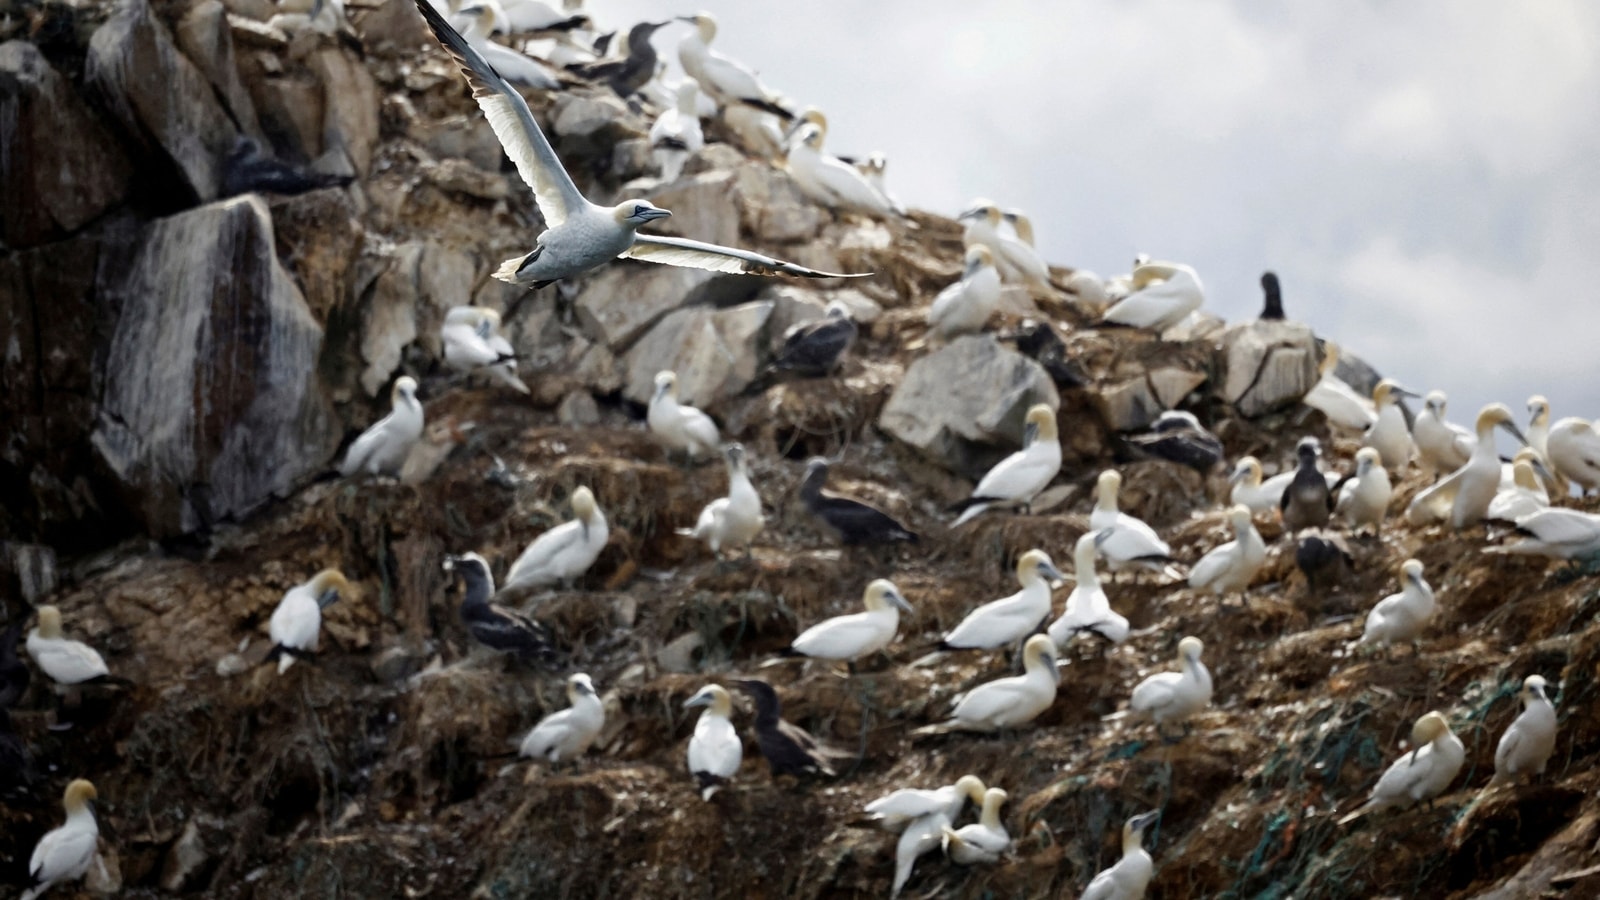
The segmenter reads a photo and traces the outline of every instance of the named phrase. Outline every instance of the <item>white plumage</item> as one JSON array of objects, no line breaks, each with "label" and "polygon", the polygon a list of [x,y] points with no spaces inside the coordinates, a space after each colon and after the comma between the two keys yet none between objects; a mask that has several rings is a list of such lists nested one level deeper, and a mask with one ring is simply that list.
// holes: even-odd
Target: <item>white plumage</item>
[{"label": "white plumage", "polygon": [[1375,386],[1373,399],[1376,416],[1374,422],[1367,430],[1363,439],[1363,446],[1378,450],[1384,466],[1389,469],[1403,472],[1414,452],[1414,444],[1403,413],[1398,404],[1398,398],[1415,396],[1388,379],[1383,379]]},{"label": "white plumage", "polygon": [[1102,472],[1097,481],[1097,502],[1090,515],[1090,530],[1098,532],[1110,529],[1113,533],[1098,545],[1098,553],[1107,560],[1109,570],[1114,572],[1133,567],[1145,567],[1163,573],[1170,577],[1180,577],[1170,565],[1170,546],[1159,538],[1153,528],[1138,518],[1121,512],[1118,507],[1118,497],[1122,481],[1121,474],[1110,468]]},{"label": "white plumage", "polygon": [[530,543],[508,571],[502,590],[540,587],[559,582],[570,585],[591,567],[604,548],[609,538],[609,527],[603,512],[599,509],[589,488],[580,485],[573,493],[570,500],[575,519],[548,530]]},{"label": "white plumage", "polygon": [[1212,591],[1219,597],[1235,593],[1243,593],[1265,563],[1266,547],[1259,533],[1254,527],[1249,508],[1241,504],[1230,509],[1229,517],[1236,539],[1222,544],[1205,554],[1191,569],[1189,584],[1195,589]]},{"label": "white plumage", "polygon": [[1549,506],[1549,497],[1544,484],[1539,480],[1535,466],[1538,454],[1530,448],[1523,448],[1510,466],[1502,464],[1502,477],[1497,492],[1486,513],[1487,519],[1513,522],[1537,512]]},{"label": "white plumage", "polygon": [[1054,656],[1054,646],[1048,635],[1036,634],[1029,638],[1024,648],[1024,674],[990,681],[973,689],[958,701],[948,721],[916,729],[912,734],[934,734],[959,730],[987,732],[1018,727],[1034,720],[1053,704],[1060,677]]},{"label": "white plumage", "polygon": [[984,792],[980,821],[955,830],[947,825],[943,829],[943,845],[948,859],[960,865],[995,864],[1010,847],[1011,839],[1000,818],[1000,809],[1008,795],[1003,789],[991,787]]},{"label": "white plumage", "polygon": [[706,707],[697,723],[687,749],[688,770],[695,777],[703,800],[710,800],[724,782],[730,779],[737,773],[742,761],[742,744],[730,720],[732,709],[731,698],[725,689],[717,685],[708,685],[684,703],[685,708],[700,706]]},{"label": "white plumage", "polygon": [[306,653],[318,650],[322,610],[337,600],[341,593],[351,593],[351,587],[339,570],[329,569],[318,573],[311,579],[288,590],[275,609],[269,621],[269,634],[278,657],[278,671],[280,675],[293,664],[297,652]]},{"label": "white plumage", "polygon": [[1585,493],[1600,486],[1600,435],[1589,421],[1570,417],[1558,421],[1550,427],[1547,439],[1547,460],[1556,473],[1578,484]]},{"label": "white plumage", "polygon": [[1546,683],[1544,678],[1538,675],[1528,675],[1518,696],[1524,704],[1524,709],[1503,734],[1497,745],[1495,757],[1495,774],[1491,780],[1490,786],[1524,777],[1543,773],[1554,750],[1557,731],[1557,717],[1555,709],[1545,693]]},{"label": "white plumage", "polygon": [[1048,485],[1060,470],[1061,453],[1055,412],[1048,405],[1040,404],[1030,408],[1026,416],[1022,449],[1008,456],[989,470],[974,489],[972,495],[960,505],[965,508],[950,527],[955,528],[974,518],[994,505],[1013,505],[1026,504]]},{"label": "white plumage", "polygon": [[1418,525],[1447,518],[1452,528],[1459,530],[1470,526],[1483,519],[1497,491],[1500,479],[1500,465],[1493,439],[1493,432],[1496,427],[1504,429],[1526,445],[1527,440],[1513,422],[1510,410],[1503,404],[1493,403],[1483,408],[1476,421],[1477,444],[1467,464],[1415,496],[1407,508],[1407,520]]},{"label": "white plumage", "polygon": [[[1248,506],[1253,514],[1270,513],[1278,510],[1284,492],[1293,480],[1296,470],[1291,469],[1263,480],[1261,463],[1254,456],[1246,456],[1239,459],[1229,479],[1232,486],[1229,499],[1230,503]],[[1339,481],[1339,475],[1334,472],[1326,472],[1325,478],[1330,489]]]},{"label": "white plumage", "polygon": [[992,250],[982,244],[969,247],[966,251],[964,271],[960,280],[946,287],[938,294],[928,310],[927,319],[930,331],[943,338],[950,339],[965,334],[979,332],[998,307],[1001,288],[1000,276],[995,266]]},{"label": "white plumage", "polygon": [[540,62],[516,50],[493,41],[490,34],[508,27],[498,3],[476,2],[457,11],[457,21],[465,21],[461,36],[504,78],[536,89],[550,91],[562,88],[559,79]]},{"label": "white plumage", "polygon": [[340,474],[347,477],[357,473],[380,474],[398,477],[407,457],[422,435],[424,424],[423,407],[416,397],[417,382],[409,376],[402,376],[395,381],[391,394],[392,412],[366,430],[350,445],[340,469]]},{"label": "white plumage", "polygon": [[1184,264],[1153,262],[1136,268],[1133,274],[1136,290],[1107,310],[1103,318],[1104,322],[1143,328],[1159,333],[1178,324],[1204,304],[1203,287],[1194,269]]},{"label": "white plumage", "polygon": [[1007,597],[984,604],[971,612],[940,643],[941,649],[990,649],[1014,645],[1036,630],[1050,614],[1052,607],[1052,582],[1058,582],[1064,577],[1043,550],[1033,549],[1024,554],[1017,562],[1015,571],[1021,590]]},{"label": "white plumage", "polygon": [[97,797],[96,789],[88,780],[77,779],[69,783],[64,793],[65,823],[42,836],[31,857],[28,868],[30,887],[22,893],[20,900],[33,900],[47,892],[54,884],[83,877],[88,871],[97,851],[98,827],[89,803]]},{"label": "white plumage", "polygon": [[1468,429],[1445,420],[1447,399],[1443,391],[1433,390],[1426,396],[1422,412],[1417,415],[1412,426],[1412,434],[1423,470],[1427,474],[1452,472],[1466,464],[1476,444],[1476,438]]},{"label": "white plumage", "polygon": [[604,704],[597,694],[591,679],[587,674],[577,673],[568,677],[566,692],[570,707],[545,716],[520,742],[519,756],[540,759],[555,763],[572,760],[586,753],[603,728],[605,719]]},{"label": "white plumage", "polygon": [[495,382],[526,394],[530,388],[517,376],[515,353],[508,340],[497,331],[502,321],[498,312],[484,307],[456,306],[447,312],[440,334],[445,362],[452,369],[467,374],[480,374]]},{"label": "white plumage", "polygon": [[1074,553],[1076,585],[1066,600],[1063,614],[1048,626],[1047,633],[1058,650],[1063,650],[1075,635],[1086,633],[1095,634],[1116,645],[1126,639],[1129,629],[1128,619],[1111,609],[1108,597],[1095,570],[1098,543],[1109,538],[1115,529],[1099,532],[1088,532],[1078,538]]},{"label": "white plumage", "polygon": [[708,93],[725,105],[732,105],[744,101],[771,108],[782,108],[778,96],[761,83],[755,72],[711,49],[710,45],[717,33],[717,26],[713,17],[706,12],[692,17],[679,17],[683,21],[695,24],[695,30],[681,39],[677,47],[681,67]]},{"label": "white plumage", "polygon": [[696,407],[680,404],[677,395],[677,375],[673,372],[665,370],[655,376],[655,392],[648,407],[647,424],[652,434],[670,451],[678,451],[687,454],[691,459],[697,456],[715,454],[720,443],[720,435],[716,425],[710,417]]},{"label": "white plumage", "polygon": [[677,88],[675,106],[665,109],[654,122],[648,135],[653,157],[665,182],[670,183],[677,180],[687,159],[704,147],[704,134],[697,114],[699,86],[693,79],[685,78]]},{"label": "white plumage", "polygon": [[1370,399],[1359,394],[1334,374],[1339,356],[1338,346],[1329,341],[1324,346],[1324,357],[1319,367],[1320,379],[1302,399],[1302,403],[1323,413],[1330,423],[1350,432],[1365,432],[1376,420],[1376,412]]},{"label": "white plumage", "polygon": [[809,627],[795,639],[787,650],[787,654],[833,661],[852,661],[883,649],[892,641],[897,631],[900,611],[912,612],[910,606],[893,583],[886,579],[877,579],[868,585],[864,594],[865,611],[832,618]]},{"label": "white plumage", "polygon": [[1159,732],[1163,734],[1166,723],[1182,723],[1208,706],[1213,690],[1212,677],[1200,658],[1203,650],[1203,643],[1197,637],[1187,636],[1180,641],[1178,653],[1180,672],[1164,672],[1148,676],[1133,689],[1129,706],[1131,712],[1148,717],[1155,723]]},{"label": "white plumage", "polygon": [[678,529],[678,534],[706,542],[714,555],[720,558],[725,548],[741,547],[748,556],[750,543],[764,526],[760,498],[749,477],[747,460],[742,445],[730,444],[724,451],[728,463],[729,477],[729,494],[725,497],[716,499],[702,509],[694,529]]},{"label": "white plumage", "polygon": [[1004,282],[1020,282],[1051,291],[1048,267],[1035,249],[1027,242],[1000,232],[999,227],[1004,217],[999,207],[987,200],[974,200],[969,209],[960,214],[957,220],[964,223],[963,243],[967,249],[981,244],[990,250],[1000,277]]},{"label": "white plumage", "polygon": [[56,606],[46,605],[37,608],[38,625],[28,633],[25,645],[26,651],[41,671],[57,685],[70,686],[108,675],[109,671],[102,657],[96,650],[81,642],[63,637],[61,613]]},{"label": "white plumage", "polygon": [[1589,556],[1600,551],[1600,516],[1566,508],[1549,507],[1515,520],[1517,531],[1526,536],[1523,540],[1499,547],[1488,548],[1485,552],[1540,555],[1554,558],[1571,559]]},{"label": "white plumage", "polygon": [[1423,564],[1415,559],[1408,559],[1400,567],[1401,592],[1384,597],[1369,613],[1360,643],[1381,645],[1413,641],[1418,638],[1435,612],[1436,602],[1432,588],[1423,577]]},{"label": "white plumage", "polygon": [[825,132],[817,125],[805,124],[787,146],[786,167],[800,191],[815,201],[831,208],[847,209],[882,216],[904,213],[890,199],[876,189],[857,168],[821,151],[821,147]]},{"label": "white plumage", "polygon": [[1385,771],[1365,804],[1339,820],[1341,826],[1365,814],[1432,799],[1442,793],[1459,771],[1464,761],[1465,749],[1461,742],[1453,733],[1444,717],[1439,712],[1429,712],[1419,719],[1412,731],[1412,745],[1417,748],[1403,755]]},{"label": "white plumage", "polygon": [[1392,493],[1392,487],[1387,471],[1382,464],[1381,455],[1374,447],[1364,447],[1356,455],[1356,473],[1340,490],[1336,505],[1336,513],[1344,517],[1355,531],[1369,526],[1374,533],[1378,531],[1385,516]]},{"label": "white plumage", "polygon": [[1122,857],[1117,863],[1097,874],[1081,896],[1081,900],[1141,900],[1153,875],[1153,860],[1142,844],[1143,832],[1159,818],[1159,812],[1151,812],[1130,818],[1124,825],[1122,833]]},{"label": "white plumage", "polygon": [[976,804],[982,802],[986,788],[977,776],[968,774],[962,776],[953,784],[934,789],[902,788],[869,803],[864,809],[880,827],[893,832],[901,832],[915,819],[942,811],[953,820],[969,799]]}]

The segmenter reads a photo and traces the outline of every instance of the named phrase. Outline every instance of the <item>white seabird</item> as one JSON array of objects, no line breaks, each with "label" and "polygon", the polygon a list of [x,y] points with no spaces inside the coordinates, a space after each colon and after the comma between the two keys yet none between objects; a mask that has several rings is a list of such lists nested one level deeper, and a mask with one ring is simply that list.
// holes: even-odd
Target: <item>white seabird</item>
[{"label": "white seabird", "polygon": [[927,312],[927,323],[931,332],[944,339],[951,339],[961,335],[979,332],[998,307],[1001,288],[1000,276],[995,266],[993,254],[987,245],[977,244],[966,249],[963,273],[960,279],[942,290],[936,297]]},{"label": "white seabird", "polygon": [[1120,473],[1113,469],[1107,469],[1098,476],[1096,491],[1097,500],[1090,516],[1090,529],[1097,532],[1112,529],[1113,533],[1098,545],[1098,552],[1108,561],[1108,568],[1114,572],[1133,567],[1147,568],[1175,579],[1182,575],[1171,565],[1170,546],[1158,537],[1154,529],[1138,518],[1121,512],[1118,507],[1118,497],[1122,481]]},{"label": "white seabird", "polygon": [[677,181],[688,158],[704,147],[704,134],[698,115],[699,85],[693,79],[685,78],[678,86],[675,106],[665,109],[652,125],[648,137],[653,157],[660,171],[663,182],[670,183]]},{"label": "white seabird", "polygon": [[934,813],[943,811],[953,820],[969,799],[975,804],[981,803],[985,795],[985,785],[976,775],[968,774],[962,776],[953,784],[934,789],[901,788],[867,804],[864,809],[875,823],[885,830],[898,833],[903,831],[912,821]]},{"label": "white seabird", "polygon": [[323,609],[354,591],[345,577],[338,569],[324,569],[309,580],[288,590],[275,609],[269,621],[269,636],[274,643],[265,660],[277,659],[279,675],[284,673],[297,658],[307,657],[318,650]]},{"label": "white seabird", "polygon": [[571,493],[570,502],[575,518],[548,530],[528,545],[508,571],[502,590],[540,587],[560,582],[569,587],[592,566],[604,548],[609,538],[608,523],[588,486],[580,486]]},{"label": "white seabird", "polygon": [[679,60],[683,70],[709,94],[724,105],[743,104],[773,113],[787,119],[794,115],[782,104],[778,95],[763,85],[753,71],[711,49],[710,45],[717,33],[717,23],[710,13],[703,12],[693,16],[680,16],[679,20],[693,24],[696,29],[681,39],[678,45]]},{"label": "white seabird", "polygon": [[1323,413],[1329,423],[1351,432],[1363,432],[1375,422],[1377,417],[1371,399],[1361,395],[1334,374],[1339,358],[1338,346],[1331,341],[1324,344],[1324,355],[1319,367],[1319,380],[1303,398],[1301,402]]},{"label": "white seabird", "polygon": [[867,586],[863,599],[865,611],[827,619],[805,630],[783,651],[783,655],[835,661],[851,662],[885,648],[897,634],[900,611],[912,612],[912,608],[894,584],[887,579],[876,579]]},{"label": "white seabird", "polygon": [[657,263],[732,273],[767,274],[783,273],[808,277],[852,277],[832,275],[752,252],[680,238],[636,234],[640,226],[671,214],[643,200],[626,200],[614,207],[600,207],[585,199],[564,168],[520,94],[424,0],[414,0],[431,30],[460,66],[481,109],[509,157],[532,190],[547,228],[538,238],[534,251],[507,261],[494,274],[498,279],[536,288],[585,271],[620,256]]},{"label": "white seabird", "polygon": [[[986,246],[991,252],[1001,279],[1007,282],[1023,282],[1035,287],[1053,291],[1049,278],[1048,267],[1035,249],[1027,242],[1000,232],[999,227],[1004,217],[999,207],[986,199],[979,199],[957,217],[964,224],[963,243],[968,248],[978,245]],[[1027,231],[1031,238],[1030,226]]]},{"label": "white seabird", "polygon": [[36,608],[37,624],[27,635],[25,649],[39,669],[58,686],[68,687],[106,678],[110,673],[101,655],[95,650],[82,642],[64,637],[60,609],[52,604]]},{"label": "white seabird", "polygon": [[1544,678],[1536,674],[1527,676],[1518,695],[1525,708],[1502,735],[1495,752],[1495,773],[1485,790],[1522,777],[1543,774],[1554,749],[1557,730],[1557,714],[1545,692],[1546,682]]},{"label": "white seabird", "polygon": [[1428,474],[1452,472],[1466,464],[1476,444],[1475,436],[1464,427],[1446,420],[1447,397],[1443,391],[1433,390],[1426,395],[1422,412],[1417,415],[1412,426],[1412,434],[1423,471]]},{"label": "white seabird", "polygon": [[1076,585],[1066,600],[1064,614],[1049,625],[1047,632],[1058,651],[1063,651],[1074,636],[1086,633],[1096,635],[1114,645],[1126,640],[1129,629],[1128,619],[1113,610],[1095,569],[1095,563],[1100,544],[1112,535],[1114,528],[1098,532],[1087,532],[1076,541],[1074,556]]},{"label": "white seabird", "polygon": [[958,701],[947,721],[915,729],[913,735],[939,734],[954,731],[994,732],[1027,724],[1044,712],[1054,701],[1060,676],[1054,655],[1054,644],[1047,634],[1034,634],[1024,645],[1024,675],[996,679],[975,687]]},{"label": "white seabird", "polygon": [[684,703],[684,708],[705,707],[696,725],[687,750],[688,769],[695,779],[703,800],[708,800],[729,780],[737,773],[742,761],[742,743],[731,722],[732,704],[730,694],[721,686],[713,684],[705,687]]},{"label": "white seabird", "polygon": [[589,674],[577,673],[568,677],[566,692],[570,707],[545,716],[521,741],[519,751],[521,757],[544,759],[552,764],[576,759],[587,752],[603,728],[605,716],[604,705],[597,693]]},{"label": "white seabird", "polygon": [[961,513],[950,527],[955,528],[974,518],[995,505],[1026,506],[1060,471],[1061,453],[1055,412],[1048,405],[1039,404],[1030,408],[1026,415],[1022,449],[1008,456],[989,470],[974,489],[970,497],[954,506],[951,511],[959,509]]},{"label": "white seabird", "polygon": [[1441,794],[1458,773],[1464,761],[1466,748],[1453,733],[1443,715],[1435,711],[1422,716],[1412,728],[1411,743],[1416,749],[1401,756],[1380,778],[1367,802],[1338,821],[1340,825],[1346,824],[1365,814],[1382,811],[1401,805],[1429,801]]},{"label": "white seabird", "polygon": [[340,474],[347,477],[358,473],[379,474],[398,477],[407,457],[421,437],[425,425],[422,403],[416,398],[417,382],[409,376],[400,376],[391,389],[391,412],[363,432],[350,446],[340,467]]},{"label": "white seabird", "polygon": [[1374,387],[1373,400],[1376,418],[1363,437],[1363,445],[1379,450],[1384,465],[1387,469],[1403,472],[1414,452],[1414,444],[1403,412],[1398,404],[1399,397],[1416,398],[1415,394],[1400,387],[1391,380],[1383,379]]},{"label": "white seabird", "polygon": [[1484,517],[1497,491],[1500,478],[1500,465],[1493,438],[1493,431],[1497,426],[1507,431],[1525,445],[1527,440],[1513,422],[1511,412],[1504,404],[1492,403],[1482,409],[1476,421],[1477,444],[1467,464],[1415,496],[1407,508],[1407,519],[1417,525],[1447,518],[1452,528],[1459,530],[1475,524]]},{"label": "white seabird", "polygon": [[1514,522],[1550,506],[1548,493],[1538,474],[1543,467],[1539,462],[1537,452],[1530,447],[1520,449],[1510,468],[1510,479],[1506,477],[1506,466],[1502,464],[1502,477],[1497,492],[1486,513],[1486,519]]},{"label": "white seabird", "polygon": [[724,548],[741,547],[746,557],[750,555],[750,543],[764,526],[760,498],[750,479],[745,451],[740,444],[734,443],[724,448],[729,477],[729,491],[727,496],[713,501],[702,510],[693,529],[677,529],[678,534],[706,542],[715,557],[721,558]]},{"label": "white seabird", "polygon": [[[1295,477],[1296,469],[1290,469],[1263,480],[1261,463],[1255,456],[1244,456],[1237,461],[1229,479],[1232,486],[1229,499],[1231,504],[1241,504],[1250,508],[1253,514],[1266,513],[1279,509],[1283,494]],[[1338,481],[1340,476],[1334,472],[1326,472],[1323,476],[1330,490]]]},{"label": "white seabird", "polygon": [[821,147],[825,132],[817,125],[807,124],[802,126],[786,150],[785,167],[802,193],[819,203],[830,208],[844,209],[881,216],[905,213],[874,187],[857,168],[821,151]]},{"label": "white seabird", "polygon": [[1417,641],[1437,608],[1434,592],[1423,576],[1423,564],[1417,559],[1407,559],[1400,567],[1401,592],[1390,595],[1379,601],[1368,615],[1360,643],[1382,645]]},{"label": "white seabird", "polygon": [[969,789],[952,793],[944,806],[914,818],[906,824],[896,845],[896,867],[890,898],[897,896],[911,876],[916,860],[921,856],[940,847],[944,838],[944,829],[951,826],[971,796],[976,803],[984,793],[983,783],[970,775],[962,778],[957,785],[967,784]]},{"label": "white seabird", "polygon": [[481,373],[489,379],[525,394],[529,393],[529,388],[516,374],[516,355],[510,343],[497,331],[501,324],[501,316],[497,311],[483,307],[457,306],[447,312],[440,334],[445,362],[449,367],[465,374]]},{"label": "white seabird", "polygon": [[991,649],[1015,645],[1037,629],[1048,617],[1052,608],[1052,584],[1065,578],[1043,550],[1034,549],[1026,552],[1017,561],[1015,573],[1022,590],[1009,596],[983,604],[969,614],[941,640],[938,646],[940,650]]},{"label": "white seabird", "polygon": [[491,34],[507,27],[499,3],[477,3],[464,6],[457,11],[458,21],[465,20],[461,36],[466,44],[474,49],[496,72],[507,80],[545,91],[559,90],[562,86],[560,80],[540,62],[515,49],[492,41]]},{"label": "white seabird", "polygon": [[48,832],[39,840],[30,859],[27,884],[19,900],[32,900],[43,895],[56,883],[78,879],[87,873],[96,855],[98,842],[98,827],[90,805],[97,797],[97,792],[90,780],[74,779],[67,787],[62,798],[67,818],[62,825]]},{"label": "white seabird", "polygon": [[1229,511],[1229,519],[1235,535],[1235,540],[1221,544],[1204,555],[1190,570],[1189,585],[1198,590],[1211,590],[1220,598],[1236,593],[1243,595],[1250,583],[1265,563],[1266,547],[1259,533],[1254,526],[1249,508],[1242,505],[1236,505]]},{"label": "white seabird", "polygon": [[1570,560],[1590,556],[1600,552],[1600,516],[1568,508],[1550,507],[1535,512],[1516,520],[1516,531],[1525,538],[1517,543],[1487,548],[1485,552],[1507,554],[1530,554]]},{"label": "white seabird", "polygon": [[1204,289],[1193,267],[1177,263],[1151,262],[1134,269],[1135,291],[1108,309],[1102,319],[1104,323],[1124,325],[1152,330],[1158,334],[1180,323],[1204,304]]},{"label": "white seabird", "polygon": [[1097,874],[1091,881],[1081,896],[1081,900],[1141,900],[1153,875],[1153,859],[1143,847],[1143,833],[1161,816],[1158,810],[1128,818],[1122,830],[1122,857],[1117,863]]},{"label": "white seabird", "polygon": [[669,370],[664,370],[655,375],[655,391],[648,406],[647,424],[653,436],[670,451],[684,452],[691,460],[697,456],[715,454],[720,444],[720,435],[714,421],[700,409],[679,403],[677,395],[677,375]]},{"label": "white seabird", "polygon": [[943,827],[943,846],[948,859],[960,865],[995,864],[1010,847],[1011,838],[1000,818],[1000,810],[1008,795],[1001,788],[991,787],[984,792],[980,821],[955,830],[948,825]]},{"label": "white seabird", "polygon": [[881,151],[873,151],[863,160],[857,161],[855,165],[872,187],[888,201],[892,208],[899,210],[904,214],[905,206],[888,190],[886,180],[887,156]]},{"label": "white seabird", "polygon": [[1165,726],[1168,722],[1181,723],[1188,729],[1187,720],[1207,707],[1212,696],[1213,684],[1211,675],[1201,659],[1203,644],[1199,638],[1187,635],[1179,642],[1178,661],[1182,671],[1157,673],[1146,678],[1135,687],[1131,695],[1129,707],[1131,713],[1149,717],[1156,725],[1158,734],[1165,736]]},{"label": "white seabird", "polygon": [[1364,446],[1356,455],[1356,471],[1340,490],[1336,504],[1336,512],[1348,521],[1353,530],[1357,531],[1369,526],[1376,535],[1385,516],[1392,493],[1392,486],[1378,449]]},{"label": "white seabird", "polygon": [[1600,486],[1600,434],[1589,421],[1573,416],[1556,421],[1550,428],[1547,440],[1547,462],[1555,473],[1579,485],[1583,495]]},{"label": "white seabird", "polygon": [[564,4],[564,9],[558,9],[542,0],[499,0],[504,14],[504,26],[509,30],[518,32],[567,31],[577,28],[587,28],[592,24],[588,16],[581,13],[574,14],[573,10],[580,8],[581,4]]}]

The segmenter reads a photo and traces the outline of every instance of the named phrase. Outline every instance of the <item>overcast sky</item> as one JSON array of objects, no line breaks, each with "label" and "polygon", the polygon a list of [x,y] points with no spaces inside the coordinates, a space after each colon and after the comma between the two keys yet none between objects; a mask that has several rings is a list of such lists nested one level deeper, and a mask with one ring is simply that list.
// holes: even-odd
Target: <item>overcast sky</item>
[{"label": "overcast sky", "polygon": [[[1047,260],[1108,275],[1125,272],[1137,251],[1191,264],[1206,284],[1208,310],[1234,321],[1260,311],[1259,274],[1270,267],[1282,278],[1286,310],[1416,391],[1447,390],[1452,419],[1468,425],[1483,402],[1504,400],[1524,423],[1528,394],[1548,394],[1555,417],[1600,415],[1600,303],[1583,262],[1600,254],[1600,4],[1559,0],[1257,4],[1219,0],[1121,0],[1096,3],[910,0],[813,0],[804,4],[706,0],[681,8],[652,0],[590,0],[591,10],[606,28],[705,8],[720,20],[717,49],[758,69],[766,82],[799,105],[816,105],[830,116],[829,149],[841,153],[887,152],[889,187],[909,206],[953,215],[978,196],[1029,211]],[[691,26],[679,23],[658,33],[656,44],[676,67],[676,42]]]}]

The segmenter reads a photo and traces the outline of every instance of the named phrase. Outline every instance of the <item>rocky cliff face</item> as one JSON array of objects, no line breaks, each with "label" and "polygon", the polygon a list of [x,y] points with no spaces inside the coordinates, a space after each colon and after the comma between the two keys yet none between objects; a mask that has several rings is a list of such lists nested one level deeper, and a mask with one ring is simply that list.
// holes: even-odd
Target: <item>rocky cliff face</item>
[{"label": "rocky cliff face", "polygon": [[[1295,399],[1315,380],[1315,344],[1299,325],[1257,323],[1153,337],[1091,329],[1092,305],[1070,292],[1007,299],[1057,323],[1090,386],[1059,389],[1045,369],[991,334],[925,346],[926,304],[961,272],[960,227],[936,215],[883,224],[811,205],[780,169],[715,142],[651,198],[674,211],[671,233],[767,250],[808,265],[878,272],[850,285],[806,285],[619,262],[531,298],[487,276],[541,228],[536,210],[465,90],[406,0],[350,6],[366,55],[332,37],[267,28],[265,2],[23,4],[0,45],[0,355],[5,616],[50,601],[133,687],[88,692],[69,732],[46,730],[52,698],[41,677],[14,716],[36,768],[0,801],[0,884],[13,888],[69,777],[95,780],[109,865],[90,884],[129,896],[882,897],[892,876],[892,838],[855,824],[864,803],[898,786],[937,787],[971,771],[1011,793],[1004,817],[1018,847],[1002,865],[963,870],[927,856],[909,890],[965,897],[1070,895],[1117,856],[1116,829],[1129,814],[1161,808],[1152,896],[1591,896],[1600,720],[1592,711],[1600,641],[1592,578],[1480,553],[1485,534],[1388,527],[1356,545],[1354,572],[1329,594],[1312,594],[1280,541],[1245,607],[1226,614],[1187,587],[1123,579],[1109,593],[1137,631],[1125,647],[1072,657],[1052,709],[1019,734],[910,740],[910,729],[942,718],[953,695],[1005,669],[999,654],[956,654],[933,666],[907,667],[978,602],[1011,592],[1011,561],[1036,546],[1063,562],[1083,529],[1094,475],[1121,462],[1124,506],[1158,527],[1185,561],[1225,539],[1221,480],[1157,461],[1126,462],[1119,435],[1178,405],[1198,411],[1236,455],[1283,461],[1299,434],[1327,432]],[[847,681],[815,665],[760,670],[779,687],[787,716],[862,757],[841,777],[802,785],[769,778],[751,742],[735,785],[705,804],[684,769],[688,697],[703,683],[754,672],[805,625],[854,608],[869,579],[892,577],[917,609],[889,653]],[[613,526],[610,544],[581,584],[538,605],[567,655],[557,673],[462,660],[470,647],[440,564],[445,554],[479,550],[501,575],[524,544],[564,517],[576,486],[591,487]],[[750,562],[721,564],[675,533],[726,488],[721,468],[669,464],[638,421],[656,371],[676,368],[683,400],[707,408],[749,450],[769,521]],[[581,187],[599,200],[650,174],[641,140],[650,122],[599,85],[528,98]],[[1466,774],[1438,805],[1338,829],[1330,812],[1362,795],[1420,712],[1445,709],[1468,745]],[[1023,411],[1037,401],[1061,408],[1063,474],[1030,516],[989,516],[952,535],[944,508],[1017,442]],[[1140,727],[1102,722],[1188,633],[1205,639],[1217,696],[1188,739],[1168,747]],[[1491,770],[1495,738],[1516,713],[1508,690],[1535,671],[1558,683],[1563,733],[1548,776],[1460,813]],[[833,486],[886,508],[926,536],[898,552],[838,552],[806,522],[793,497],[805,457],[837,455]],[[400,480],[315,481],[350,436],[380,415],[397,374],[420,377],[430,431]],[[440,373],[438,329],[448,307],[471,302],[502,310],[532,397],[470,385]],[[565,671],[590,672],[606,699],[609,724],[589,758],[556,772],[506,758],[512,739],[559,705]],[[326,565],[343,568],[360,593],[329,610],[320,657],[281,676],[261,665],[268,616],[284,591]],[[1351,656],[1361,619],[1406,556],[1422,558],[1443,607],[1417,652]],[[863,334],[838,378],[770,384],[757,377],[788,329],[833,299],[850,305]],[[223,195],[239,140],[350,185],[293,196]],[[1416,475],[1398,486],[1395,510],[1423,485]]]}]

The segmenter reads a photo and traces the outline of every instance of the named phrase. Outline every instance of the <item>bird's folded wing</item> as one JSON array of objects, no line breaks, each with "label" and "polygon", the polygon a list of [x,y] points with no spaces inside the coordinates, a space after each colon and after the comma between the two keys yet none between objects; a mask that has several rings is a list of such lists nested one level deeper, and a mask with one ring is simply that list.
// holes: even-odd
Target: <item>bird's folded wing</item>
[{"label": "bird's folded wing", "polygon": [[874,273],[831,273],[816,270],[754,252],[680,238],[640,234],[636,236],[634,244],[619,256],[655,263],[735,274],[754,274],[763,275],[786,274],[815,278],[865,277]]}]

